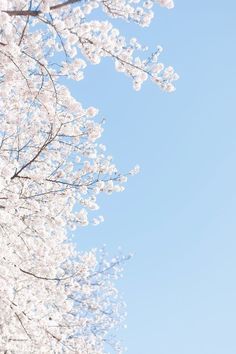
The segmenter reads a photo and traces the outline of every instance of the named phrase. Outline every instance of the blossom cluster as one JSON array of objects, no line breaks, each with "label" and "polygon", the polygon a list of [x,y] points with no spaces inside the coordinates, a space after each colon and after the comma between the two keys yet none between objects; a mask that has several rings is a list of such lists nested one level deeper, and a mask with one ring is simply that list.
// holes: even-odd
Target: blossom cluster
[{"label": "blossom cluster", "polygon": [[[163,63],[159,63],[159,56],[155,52],[147,58],[143,58],[143,48],[134,37],[130,42],[107,20],[92,20],[90,14],[99,8],[112,18],[120,18],[128,21],[132,21],[143,27],[149,26],[154,15],[152,9],[155,2],[164,7],[170,8],[174,7],[173,0],[160,0],[156,1],[150,0],[142,2],[138,0],[90,0],[83,2],[77,1],[65,2],[65,7],[63,2],[56,4],[53,0],[37,1],[30,1],[26,0],[9,2],[1,0],[0,5],[0,17],[1,29],[0,33],[1,55],[11,60],[12,64],[19,65],[24,62],[25,71],[24,76],[27,80],[28,75],[35,76],[42,76],[46,79],[55,79],[62,76],[66,76],[78,81],[83,79],[83,72],[87,64],[85,63],[99,64],[102,58],[109,57],[114,61],[117,70],[126,74],[133,80],[134,89],[140,89],[143,82],[149,78],[164,90],[170,92],[174,90],[174,81],[178,79],[178,75],[174,73],[174,69],[171,66],[171,74],[168,66],[165,71]],[[64,61],[57,61],[62,54]],[[157,70],[157,60],[159,65]]]},{"label": "blossom cluster", "polygon": [[[90,223],[97,225],[103,222],[103,216],[99,214],[99,195],[123,191],[129,176],[139,172],[139,165],[126,174],[119,172],[110,155],[106,155],[106,147],[99,141],[103,132],[103,121],[99,121],[98,110],[92,106],[85,108],[71,94],[65,83],[67,78],[78,81],[84,79],[84,70],[89,63],[98,64],[105,57],[111,57],[117,70],[132,78],[134,89],[139,90],[148,77],[163,90],[171,92],[178,77],[172,67],[166,67],[159,62],[160,46],[147,58],[142,58],[146,50],[135,38],[127,40],[112,23],[112,19],[117,18],[145,27],[149,26],[154,15],[153,8],[155,3],[170,10],[174,5],[172,0],[89,0],[85,1],[67,0],[0,0],[0,225],[1,246],[0,251],[0,349],[5,353],[58,353],[105,354],[109,345],[116,354],[122,353],[122,349],[112,336],[114,328],[118,326],[124,317],[124,307],[113,282],[119,277],[125,257],[121,256],[108,261],[106,254],[92,250],[88,252],[78,252],[69,238],[71,232],[81,226],[86,226]],[[96,11],[103,11],[109,20],[94,20]]]},{"label": "blossom cluster", "polygon": [[[86,226],[90,222],[97,226],[104,218],[96,213],[99,208],[97,198],[100,193],[108,194],[123,191],[128,175],[137,172],[137,168],[124,175],[119,172],[111,157],[105,154],[106,147],[98,142],[103,130],[102,123],[96,121],[97,109],[90,107],[86,109],[73,98],[66,87],[56,84],[55,89],[50,81],[36,95],[33,91],[31,97],[20,76],[14,81],[16,73],[1,84],[4,88],[0,103],[0,126],[0,228],[1,244],[0,259],[0,296],[2,300],[0,322],[0,348],[15,353],[38,353],[40,347],[41,353],[69,353],[74,352],[95,354],[104,353],[107,344],[111,344],[117,354],[121,352],[120,346],[109,334],[110,330],[123,320],[123,305],[114,286],[114,281],[120,274],[123,257],[108,262],[104,257],[97,257],[95,251],[79,253],[68,239],[68,228],[73,230],[80,226]],[[94,217],[89,215],[95,213]]]}]

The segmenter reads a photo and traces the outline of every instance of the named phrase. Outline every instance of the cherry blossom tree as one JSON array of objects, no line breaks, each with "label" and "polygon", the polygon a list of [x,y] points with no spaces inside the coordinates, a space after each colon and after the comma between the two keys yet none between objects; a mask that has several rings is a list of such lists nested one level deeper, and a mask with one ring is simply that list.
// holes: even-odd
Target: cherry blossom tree
[{"label": "cherry blossom tree", "polygon": [[[98,142],[103,130],[102,121],[97,118],[98,110],[93,107],[84,108],[71,94],[65,79],[83,80],[85,67],[90,63],[98,64],[103,57],[110,57],[114,62],[116,69],[130,77],[136,90],[149,78],[163,90],[170,92],[174,90],[173,82],[179,78],[172,67],[165,68],[159,61],[160,47],[146,58],[141,59],[145,50],[134,37],[129,41],[107,20],[101,20],[103,14],[112,19],[119,18],[147,28],[153,17],[153,6],[155,2],[167,8],[173,8],[173,0],[148,0],[141,3],[137,0],[0,0],[0,159],[0,234],[1,238],[0,261],[0,353],[65,353],[96,354],[112,352],[123,353],[122,349],[113,336],[115,327],[124,319],[124,308],[114,284],[122,269],[122,264],[128,257],[119,256],[109,261],[103,251],[92,250],[84,253],[79,252],[69,238],[72,230],[90,223],[97,225],[104,220],[98,213],[97,196],[101,193],[109,194],[122,191],[129,175],[137,174],[138,166],[125,174],[120,173],[110,157],[105,154],[106,147]],[[97,14],[98,20],[91,19],[93,14]]]}]

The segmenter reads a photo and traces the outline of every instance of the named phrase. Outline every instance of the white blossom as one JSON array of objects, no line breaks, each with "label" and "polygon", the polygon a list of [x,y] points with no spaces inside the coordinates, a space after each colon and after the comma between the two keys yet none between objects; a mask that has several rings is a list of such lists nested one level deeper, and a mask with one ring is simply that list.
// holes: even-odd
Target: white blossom
[{"label": "white blossom", "polygon": [[[66,85],[68,79],[77,81],[78,88],[88,64],[99,64],[103,58],[109,58],[114,62],[116,70],[124,73],[132,79],[134,89],[138,91],[149,78],[162,89],[168,92],[175,91],[174,82],[179,78],[172,67],[166,67],[159,62],[160,46],[146,58],[146,48],[140,44],[136,38],[126,39],[118,28],[114,28],[112,19],[117,18],[146,27],[150,25],[154,15],[153,9],[156,2],[162,7],[173,8],[173,0],[98,0],[76,1],[38,0],[0,0],[0,216],[0,235],[1,239],[0,256],[0,348],[6,353],[61,353],[98,354],[108,353],[108,344],[116,354],[123,353],[119,343],[113,339],[114,328],[119,326],[125,316],[123,303],[119,298],[114,282],[121,275],[124,256],[119,256],[109,261],[104,251],[79,252],[71,241],[71,231],[90,224],[97,225],[104,221],[103,216],[97,215],[100,205],[98,195],[124,191],[128,176],[139,172],[139,166],[135,166],[128,174],[121,173],[110,155],[106,155],[106,146],[99,141],[103,132],[103,122],[98,115],[99,111],[93,106],[86,108],[74,97]],[[97,8],[103,11],[107,18],[94,20]]]}]

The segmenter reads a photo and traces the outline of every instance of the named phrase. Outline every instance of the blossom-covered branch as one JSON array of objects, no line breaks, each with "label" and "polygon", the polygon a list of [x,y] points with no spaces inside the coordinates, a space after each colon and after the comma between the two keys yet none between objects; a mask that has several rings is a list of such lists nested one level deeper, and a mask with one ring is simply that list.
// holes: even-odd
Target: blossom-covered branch
[{"label": "blossom-covered branch", "polygon": [[[83,79],[86,66],[90,64],[99,64],[104,57],[109,57],[114,63],[116,70],[125,74],[132,80],[134,89],[139,90],[146,80],[150,79],[164,91],[172,92],[178,76],[172,67],[166,67],[158,61],[162,50],[159,46],[149,55],[145,56],[146,50],[136,38],[126,39],[113,24],[112,19],[117,18],[145,27],[149,26],[154,14],[152,10],[155,3],[168,8],[173,8],[173,0],[147,0],[142,3],[138,0],[11,0],[0,0],[0,226],[1,245],[0,250],[0,348],[6,353],[60,353],[101,354],[113,352],[121,354],[122,350],[114,336],[114,330],[124,319],[124,306],[114,285],[122,270],[122,265],[129,257],[119,256],[109,261],[104,251],[79,252],[71,240],[72,231],[89,224],[97,225],[104,221],[99,212],[99,195],[123,191],[128,178],[140,171],[138,166],[125,173],[120,172],[114,163],[112,157],[106,153],[106,146],[100,142],[103,130],[103,120],[99,117],[98,110],[92,106],[85,108],[71,93],[67,86],[67,78],[78,82]],[[101,20],[101,11],[110,19]],[[94,20],[96,11],[100,11],[98,19]]]}]

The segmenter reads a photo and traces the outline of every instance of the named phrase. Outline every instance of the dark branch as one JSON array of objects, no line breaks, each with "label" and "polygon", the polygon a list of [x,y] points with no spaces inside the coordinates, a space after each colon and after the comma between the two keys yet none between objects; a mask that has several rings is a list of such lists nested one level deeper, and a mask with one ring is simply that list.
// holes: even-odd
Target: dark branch
[{"label": "dark branch", "polygon": [[[28,9],[30,10],[2,10],[10,16],[31,16],[36,17],[43,13],[39,10],[32,10]],[[80,2],[82,0],[69,0],[59,4],[51,6],[50,9],[50,11],[56,10],[67,6],[72,4]]]}]

